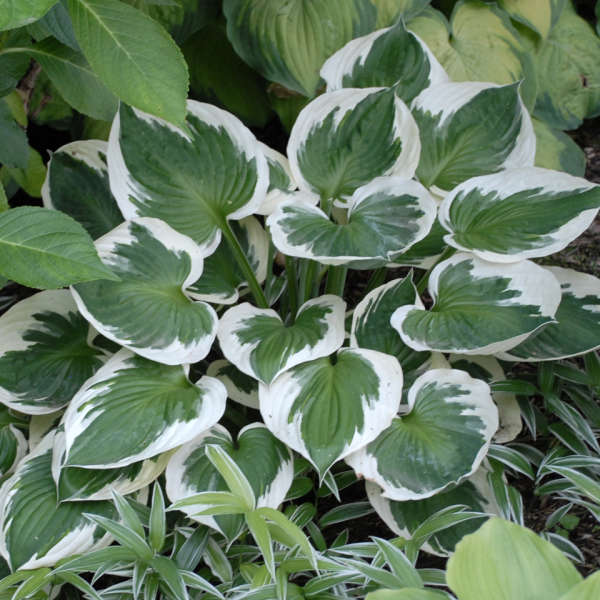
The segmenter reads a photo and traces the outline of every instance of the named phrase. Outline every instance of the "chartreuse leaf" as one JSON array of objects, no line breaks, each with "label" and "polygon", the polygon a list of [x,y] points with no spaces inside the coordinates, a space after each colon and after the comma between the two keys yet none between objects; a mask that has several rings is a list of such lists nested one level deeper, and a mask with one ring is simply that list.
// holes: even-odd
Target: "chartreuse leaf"
[{"label": "chartreuse leaf", "polygon": [[188,80],[187,68],[181,52],[167,32],[155,21],[139,10],[116,0],[68,0],[68,6],[77,40],[92,68],[106,86],[124,102],[178,125],[183,124],[185,117],[185,100],[187,96]]},{"label": "chartreuse leaf", "polygon": [[500,0],[499,5],[508,12],[511,18],[538,33],[542,38],[546,38],[557,21],[566,3],[566,0],[531,0],[525,3],[518,0]]},{"label": "chartreuse leaf", "polygon": [[377,29],[390,26],[397,22],[399,18],[407,21],[421,12],[430,4],[431,0],[372,0],[377,8]]},{"label": "chartreuse leaf", "polygon": [[562,171],[581,178],[585,175],[586,163],[586,157],[581,147],[567,134],[559,130],[551,128],[548,124],[533,117],[532,121],[536,137],[536,150],[535,165],[544,168]]},{"label": "chartreuse leaf", "polygon": [[547,325],[520,344],[501,355],[502,359],[524,361],[557,360],[590,352],[600,347],[600,280],[594,276],[559,267],[549,267],[548,269],[560,283],[562,298],[555,317],[557,323]]},{"label": "chartreuse leaf", "polygon": [[448,597],[440,592],[415,588],[405,588],[403,589],[380,589],[374,592],[370,592],[365,598],[368,600],[442,600]]},{"label": "chartreuse leaf", "polygon": [[185,292],[186,287],[198,279],[202,272],[204,251],[189,238],[177,232],[160,220],[151,218],[140,218],[133,221],[127,221],[95,242],[100,255],[122,280],[116,283],[105,281],[75,286],[72,291],[79,309],[100,333],[144,357],[166,364],[196,363],[207,355],[215,337],[218,318],[213,308],[202,302],[193,302]]},{"label": "chartreuse leaf", "polygon": [[485,260],[501,263],[512,262],[549,255],[561,250],[586,230],[593,221],[600,207],[600,187],[585,180],[557,171],[529,167],[522,169],[511,169],[502,173],[469,179],[451,191],[440,206],[439,217],[441,223],[450,233],[443,238],[451,246],[470,252]]},{"label": "chartreuse leaf", "polygon": [[185,367],[160,365],[135,355],[124,349],[116,354],[83,386],[70,403],[64,418],[67,454],[65,465],[99,469],[108,469],[122,467],[150,458],[174,448],[213,426],[221,417],[225,409],[226,392],[224,386],[214,378],[204,376],[194,385],[187,379]]},{"label": "chartreuse leaf", "polygon": [[419,127],[422,149],[417,175],[424,185],[445,192],[471,177],[493,173],[509,168],[533,166],[535,154],[535,137],[531,120],[520,98],[518,84],[499,86],[490,83],[470,82],[457,83],[451,82],[424,90],[412,103],[413,115]]},{"label": "chartreuse leaf", "polygon": [[58,0],[0,0],[0,30],[13,29],[32,23],[42,17]]},{"label": "chartreuse leaf", "polygon": [[300,189],[318,194],[324,199],[348,199],[357,188],[370,182],[376,177],[384,175],[395,175],[410,179],[414,174],[419,160],[420,148],[419,133],[416,123],[407,107],[395,94],[393,89],[367,89],[344,89],[322,95],[311,102],[301,111],[291,131],[287,152],[292,173]]},{"label": "chartreuse leaf", "polygon": [[15,474],[0,488],[0,502],[1,512],[0,551],[13,569],[33,569],[56,564],[61,559],[89,551],[109,543],[103,532],[85,518],[84,513],[91,513],[106,516],[113,516],[115,512],[112,503],[107,501],[66,503],[59,503],[51,470],[52,451],[54,432],[50,432],[37,448],[20,463]]},{"label": "chartreuse leaf", "polygon": [[307,203],[290,200],[282,203],[267,220],[275,246],[286,255],[312,259],[325,264],[349,264],[356,268],[367,268],[384,265],[426,236],[435,220],[437,208],[434,200],[427,190],[417,182],[397,177],[378,177],[371,182],[356,189],[350,200],[350,207],[345,224],[332,222],[324,211]]},{"label": "chartreuse leaf", "polygon": [[[106,161],[107,143],[100,140],[81,140],[66,144],[53,153],[49,162],[46,179],[42,189],[42,197],[45,207],[61,211],[71,216],[85,228],[94,240],[107,233],[122,222],[123,218],[110,191]],[[72,191],[77,189],[77,195]]]},{"label": "chartreuse leaf", "polygon": [[448,76],[432,53],[420,39],[406,29],[403,20],[390,28],[379,30],[349,42],[326,61],[321,69],[321,75],[327,84],[327,92],[343,88],[395,87],[396,92],[403,101],[410,103],[421,91],[430,86],[448,81]]},{"label": "chartreuse leaf", "polygon": [[559,283],[549,271],[527,260],[512,264],[496,264],[487,262],[467,253],[459,253],[438,264],[432,271],[428,287],[430,295],[436,301],[429,311],[415,306],[403,306],[397,309],[392,316],[391,323],[406,344],[413,349],[464,354],[493,354],[515,347],[541,326],[552,322],[561,299]]},{"label": "chartreuse leaf", "polygon": [[[4,477],[13,472],[15,468],[27,452],[28,446],[27,441],[20,429],[11,424],[3,424],[0,428],[0,477]],[[0,410],[0,414],[6,413],[7,409],[3,407]]]},{"label": "chartreuse leaf", "polygon": [[[226,429],[218,425],[183,446],[177,451],[168,464],[166,473],[167,483],[166,490],[171,502],[193,497],[201,492],[214,491],[224,492],[229,490],[225,481],[206,455],[207,446],[216,445],[228,454],[246,477],[253,490],[257,507],[277,508],[283,501],[291,485],[294,476],[292,455],[288,448],[273,436],[262,423],[254,423],[242,428],[235,443]],[[188,516],[221,532],[230,540],[235,539],[242,531],[244,522],[242,515],[217,515],[213,516],[196,514],[210,507],[206,504],[191,504],[181,508]]]},{"label": "chartreuse leaf", "polygon": [[47,290],[20,301],[0,317],[0,402],[13,409],[26,414],[42,414],[55,412],[66,405],[83,384],[104,362],[104,352],[88,343],[90,327],[88,323],[78,312],[74,301],[68,290]]},{"label": "chartreuse leaf", "polygon": [[429,497],[473,474],[487,453],[492,436],[498,427],[498,411],[492,400],[489,387],[485,382],[472,378],[464,371],[445,369],[432,369],[420,376],[411,387],[408,394],[408,412],[394,418],[391,424],[373,441],[361,449],[346,457],[346,461],[354,469],[358,476],[374,482],[383,488],[385,497],[395,500],[416,500]]},{"label": "chartreuse leaf", "polygon": [[582,580],[574,565],[553,545],[525,527],[497,518],[491,518],[475,533],[467,536],[457,545],[455,554],[450,558],[447,568],[447,579],[449,587],[462,600],[512,600],[516,598],[527,598],[533,600],[558,600]]},{"label": "chartreuse leaf", "polygon": [[268,186],[268,165],[254,136],[236,117],[214,106],[189,100],[186,131],[174,128],[165,122],[122,105],[112,127],[109,140],[108,161],[111,188],[124,217],[147,216],[160,218],[176,230],[192,238],[200,245],[215,249],[220,238],[220,228],[224,226],[226,219],[238,220],[250,215],[261,205]]},{"label": "chartreuse leaf", "polygon": [[560,597],[560,600],[595,600],[600,594],[600,573],[594,573],[581,582],[576,585],[565,595]]},{"label": "chartreuse leaf", "polygon": [[254,378],[240,371],[237,367],[226,360],[216,360],[210,364],[206,372],[207,375],[216,378],[223,383],[227,391],[228,398],[238,403],[255,409],[259,409],[258,390],[258,381]]},{"label": "chartreuse leaf", "polygon": [[[270,215],[281,202],[294,196],[292,192],[298,187],[293,177],[287,157],[264,144],[260,143],[260,146],[267,160],[269,171],[269,187],[265,198],[260,206],[255,212],[261,215]],[[316,205],[319,201],[319,197],[315,195],[304,194],[303,199],[311,198],[311,203]]]},{"label": "chartreuse leaf", "polygon": [[314,96],[319,82],[319,70],[325,59],[353,38],[369,32],[374,29],[376,18],[376,9],[369,0],[284,0],[225,0],[223,10],[227,20],[227,34],[237,53],[246,62],[268,79],[309,97]]},{"label": "chartreuse leaf", "polygon": [[333,359],[321,358],[296,366],[282,374],[269,385],[259,384],[260,409],[265,423],[276,436],[307,459],[314,465],[322,479],[334,463],[373,440],[391,423],[400,403],[402,387],[402,372],[398,361],[393,357],[373,350],[357,349],[341,349]]},{"label": "chartreuse leaf", "polygon": [[91,239],[83,227],[66,214],[32,206],[22,206],[0,213],[0,249],[3,258],[0,270],[1,274],[14,281],[33,288],[58,288],[75,283],[99,279],[115,280],[119,278],[100,261]]},{"label": "chartreuse leaf", "polygon": [[247,303],[240,304],[226,311],[220,320],[218,332],[219,343],[224,356],[241,371],[267,384],[272,382],[278,375],[296,365],[332,354],[342,346],[345,333],[344,329],[345,303],[340,297],[333,295],[325,295],[308,301],[300,307],[293,324],[286,326],[274,310],[257,308]]}]

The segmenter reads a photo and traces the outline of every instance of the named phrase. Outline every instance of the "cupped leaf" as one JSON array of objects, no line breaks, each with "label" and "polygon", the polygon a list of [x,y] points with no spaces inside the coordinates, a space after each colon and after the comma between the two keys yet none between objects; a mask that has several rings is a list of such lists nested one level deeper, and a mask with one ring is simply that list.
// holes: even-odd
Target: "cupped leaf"
[{"label": "cupped leaf", "polygon": [[380,177],[356,190],[351,198],[346,223],[333,223],[323,210],[309,204],[292,200],[282,203],[267,220],[275,246],[286,255],[312,259],[325,264],[349,264],[356,268],[367,268],[384,265],[425,237],[430,230],[435,219],[437,210],[435,202],[427,190],[417,182],[397,177]]},{"label": "cupped leaf", "polygon": [[0,0],[0,30],[13,29],[29,24],[41,18],[58,0]]},{"label": "cupped leaf", "polygon": [[422,145],[421,158],[416,175],[426,186],[446,192],[469,178],[492,173],[511,168],[533,166],[535,154],[535,137],[531,120],[520,98],[518,84],[499,86],[490,83],[470,82],[450,82],[426,89],[412,103],[413,115],[418,125]]},{"label": "cupped leaf", "polygon": [[330,355],[342,346],[345,333],[344,329],[345,303],[340,297],[333,295],[325,295],[308,301],[299,308],[293,324],[286,326],[275,310],[257,308],[248,303],[241,304],[227,310],[219,322],[218,339],[224,356],[240,370],[264,383],[269,384],[284,371],[302,363]]},{"label": "cupped leaf", "polygon": [[113,356],[81,389],[72,400],[64,417],[67,454],[65,465],[97,469],[109,469],[123,467],[158,455],[174,448],[213,426],[221,417],[225,409],[226,391],[223,385],[215,378],[203,377],[194,385],[187,379],[185,367],[158,364],[135,355],[124,349]]},{"label": "cupped leaf", "polygon": [[293,175],[300,189],[317,193],[324,199],[345,199],[351,196],[356,189],[381,175],[393,175],[410,179],[414,175],[419,159],[421,145],[416,123],[406,105],[397,97],[392,89],[367,88],[363,89],[344,89],[322,95],[311,102],[301,111],[292,129],[287,149],[287,153]]},{"label": "cupped leaf", "polygon": [[562,131],[552,128],[544,121],[534,118],[532,120],[536,137],[536,149],[535,166],[566,172],[577,177],[584,177],[586,168],[586,157],[582,148],[568,135]]},{"label": "cupped leaf", "polygon": [[[269,171],[269,186],[266,197],[260,206],[255,212],[260,215],[270,215],[281,202],[292,197],[292,192],[298,187],[293,177],[287,157],[264,144],[260,143],[260,146],[267,160]],[[318,196],[313,196],[310,203],[317,204],[319,200]],[[304,194],[305,199],[311,196]]]},{"label": "cupped leaf", "polygon": [[439,211],[440,222],[450,233],[443,238],[451,246],[470,252],[485,260],[501,263],[515,262],[528,258],[542,257],[560,251],[587,229],[594,219],[600,207],[600,187],[585,180],[557,171],[552,171],[535,167],[512,169],[493,175],[472,178],[453,189],[444,200]]},{"label": "cupped leaf", "polygon": [[346,461],[359,476],[376,483],[384,490],[383,495],[388,498],[400,501],[428,498],[471,475],[476,471],[486,454],[493,435],[498,427],[498,411],[492,400],[489,386],[483,381],[471,378],[466,372],[452,369],[432,369],[420,376],[411,387],[408,394],[408,411],[395,418],[392,422],[375,440],[356,452],[346,457]]},{"label": "cupped leaf", "polygon": [[108,161],[111,189],[125,217],[146,216],[160,218],[176,230],[192,238],[199,244],[212,249],[216,248],[225,219],[240,219],[252,214],[264,200],[268,185],[268,165],[253,134],[234,116],[214,106],[190,100],[187,105],[187,127],[185,131],[173,127],[166,122],[123,105],[113,123],[109,140]]},{"label": "cupped leaf", "polygon": [[0,426],[0,478],[3,478],[12,473],[18,464],[27,452],[28,445],[23,433],[16,427],[11,424]]},{"label": "cupped leaf", "polygon": [[341,349],[333,359],[322,358],[297,366],[283,373],[269,385],[259,384],[260,409],[264,422],[273,434],[307,459],[314,465],[322,479],[334,463],[375,439],[391,422],[398,409],[402,390],[402,370],[396,358],[376,351],[361,349]]},{"label": "cupped leaf", "polygon": [[431,310],[424,310],[416,306],[405,306],[398,308],[392,316],[391,323],[406,344],[413,349],[466,354],[493,354],[515,347],[541,326],[552,322],[561,299],[559,283],[549,271],[529,261],[510,264],[497,264],[488,262],[466,253],[459,253],[438,264],[432,271],[428,287],[430,295],[435,301]]},{"label": "cupped leaf", "polygon": [[527,2],[521,2],[518,0],[500,0],[500,6],[509,13],[512,19],[524,25],[539,34],[542,38],[546,38],[558,19],[565,5],[566,0],[530,0]]},{"label": "cupped leaf", "polygon": [[26,414],[39,414],[52,413],[67,405],[84,382],[95,373],[105,360],[104,352],[89,343],[89,324],[77,310],[75,303],[68,290],[48,290],[34,295],[17,303],[0,317],[0,402],[13,409]]},{"label": "cupped leaf", "polygon": [[258,388],[258,381],[254,378],[240,371],[237,367],[226,360],[216,360],[210,364],[206,372],[207,375],[215,378],[222,382],[226,389],[228,398],[238,403],[251,408],[259,409]]},{"label": "cupped leaf", "polygon": [[127,221],[99,239],[96,243],[100,256],[122,280],[118,282],[103,281],[74,286],[72,292],[79,309],[98,331],[108,338],[147,358],[166,364],[196,363],[207,355],[215,338],[218,318],[213,308],[202,302],[193,302],[185,293],[186,287],[198,279],[202,272],[204,251],[189,238],[177,232],[159,219],[140,218],[133,221]]},{"label": "cupped leaf", "polygon": [[42,197],[45,207],[62,211],[75,219],[85,228],[94,240],[107,233],[123,221],[121,213],[110,191],[106,161],[107,143],[100,140],[80,140],[63,146],[53,153],[48,165],[47,175],[42,191]]},{"label": "cupped leaf", "polygon": [[325,59],[354,37],[367,33],[375,27],[376,9],[369,0],[259,0],[225,0],[223,10],[227,20],[227,33],[237,53],[251,66],[268,79],[309,97],[314,95],[319,82],[319,70]]}]

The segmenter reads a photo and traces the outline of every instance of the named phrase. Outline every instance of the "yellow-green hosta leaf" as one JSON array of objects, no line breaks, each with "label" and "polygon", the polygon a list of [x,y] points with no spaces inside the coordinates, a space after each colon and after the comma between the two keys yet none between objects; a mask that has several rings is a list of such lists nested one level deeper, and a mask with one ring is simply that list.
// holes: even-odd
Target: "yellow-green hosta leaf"
[{"label": "yellow-green hosta leaf", "polygon": [[544,168],[562,171],[578,177],[584,177],[586,168],[586,157],[584,152],[570,136],[559,130],[551,128],[547,123],[533,117],[532,121],[536,137],[536,148],[535,165]]},{"label": "yellow-green hosta leaf", "polygon": [[493,435],[498,427],[498,411],[492,400],[489,387],[485,382],[472,378],[467,372],[451,369],[434,369],[428,371],[415,380],[408,393],[408,407],[372,442],[346,457],[346,461],[355,471],[358,477],[377,483],[384,491],[384,497],[400,501],[428,498],[461,481],[475,472],[486,454]]},{"label": "yellow-green hosta leaf", "polygon": [[490,263],[470,254],[460,253],[438,264],[432,271],[428,287],[429,293],[435,303],[429,311],[415,306],[403,306],[397,309],[392,316],[391,323],[406,344],[416,350],[426,350],[464,354],[494,354],[515,347],[541,326],[553,322],[561,297],[559,282],[549,271],[527,260],[512,264],[500,264]]},{"label": "yellow-green hosta leaf", "polygon": [[251,66],[268,79],[309,97],[314,96],[319,82],[319,70],[324,61],[347,42],[374,29],[376,18],[376,9],[370,0],[225,0],[223,10],[227,20],[227,34],[237,53]]},{"label": "yellow-green hosta leaf", "polygon": [[531,600],[558,600],[583,579],[575,567],[556,547],[533,532],[516,524],[497,518],[491,518],[476,532],[467,536],[459,543],[447,566],[447,579],[449,587],[462,600],[513,600],[520,598]]},{"label": "yellow-green hosta leaf", "polygon": [[203,258],[206,253],[189,238],[179,233],[158,219],[143,217],[122,224],[97,240],[96,246],[102,259],[122,279],[117,282],[103,280],[74,286],[72,292],[79,310],[92,325],[107,338],[147,358],[166,364],[180,364],[197,362],[207,355],[215,338],[218,318],[213,308],[205,303],[192,301],[185,289],[199,279],[203,269]]},{"label": "yellow-green hosta leaf", "polygon": [[521,0],[500,0],[499,4],[509,14],[511,18],[538,33],[542,38],[546,38],[557,21],[566,3],[566,0],[528,0],[524,2]]},{"label": "yellow-green hosta leaf", "polygon": [[41,18],[58,0],[0,0],[0,31],[10,29],[14,29],[34,22]]},{"label": "yellow-green hosta leaf", "polygon": [[109,140],[108,163],[111,189],[125,218],[129,219],[140,216],[160,218],[176,230],[190,237],[200,245],[215,249],[220,239],[220,228],[226,219],[238,220],[253,214],[263,201],[268,188],[268,168],[266,160],[254,136],[236,117],[214,106],[190,100],[187,105],[187,131],[175,128],[166,122],[123,105],[113,123]]},{"label": "yellow-green hosta leaf", "polygon": [[[4,478],[13,472],[18,464],[27,452],[28,446],[27,441],[21,431],[12,424],[0,426],[0,478]],[[2,412],[6,411],[5,407],[0,409]]]},{"label": "yellow-green hosta leaf", "polygon": [[381,589],[374,592],[370,592],[365,598],[365,600],[443,600],[448,597],[440,592],[415,588],[406,588],[402,589]]},{"label": "yellow-green hosta leaf", "polygon": [[600,596],[600,573],[596,572],[575,586],[565,595],[560,597],[560,600],[594,600]]},{"label": "yellow-green hosta leaf", "polygon": [[218,422],[224,411],[227,391],[217,379],[204,376],[193,385],[187,378],[187,367],[158,364],[135,355],[124,348],[113,356],[81,389],[72,400],[64,416],[67,455],[64,465],[96,469],[116,469],[162,454],[192,439]]},{"label": "yellow-green hosta leaf", "polygon": [[376,351],[363,349],[342,349],[335,356],[333,361],[329,358],[321,358],[294,367],[278,376],[270,385],[259,384],[260,409],[264,422],[273,434],[312,463],[322,479],[334,463],[373,440],[389,425],[398,409],[402,390],[402,370],[396,358]]},{"label": "yellow-green hosta leaf", "polygon": [[258,389],[258,381],[254,378],[240,371],[237,367],[226,360],[216,360],[211,363],[206,372],[207,375],[215,378],[222,382],[227,391],[228,398],[238,403],[259,410]]},{"label": "yellow-green hosta leaf", "polygon": [[390,26],[397,22],[400,17],[406,22],[424,10],[430,4],[431,0],[372,0],[373,4],[377,7],[377,24],[376,28],[378,29]]}]

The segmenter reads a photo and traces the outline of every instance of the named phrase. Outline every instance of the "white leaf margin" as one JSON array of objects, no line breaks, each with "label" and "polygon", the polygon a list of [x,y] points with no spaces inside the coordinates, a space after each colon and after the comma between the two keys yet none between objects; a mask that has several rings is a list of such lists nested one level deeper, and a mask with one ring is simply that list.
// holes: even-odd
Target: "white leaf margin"
[{"label": "white leaf margin", "polygon": [[230,365],[237,369],[233,363],[223,359],[219,359],[212,362],[207,369],[206,374],[217,379],[223,383],[227,391],[228,398],[244,406],[258,410],[259,409],[258,388],[258,383],[256,380],[256,390],[252,393],[247,393],[238,387],[230,377],[220,371],[222,368]]}]

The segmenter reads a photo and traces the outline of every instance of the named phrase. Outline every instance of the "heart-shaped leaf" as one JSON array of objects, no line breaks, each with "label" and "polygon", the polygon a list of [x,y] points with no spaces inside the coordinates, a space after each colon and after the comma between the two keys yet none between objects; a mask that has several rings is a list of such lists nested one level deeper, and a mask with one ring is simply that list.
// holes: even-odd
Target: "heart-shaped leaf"
[{"label": "heart-shaped leaf", "polygon": [[226,389],[228,398],[238,403],[251,408],[259,410],[258,387],[258,381],[254,378],[242,372],[235,366],[226,360],[216,360],[210,364],[206,372],[207,375],[215,378],[222,382]]}]

